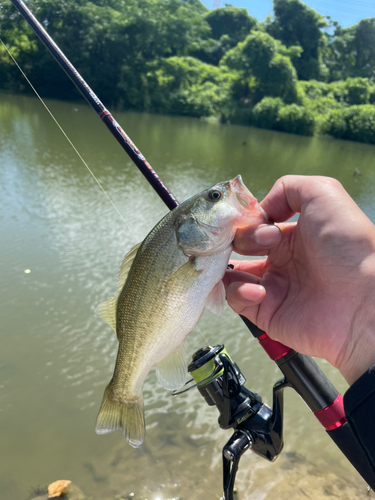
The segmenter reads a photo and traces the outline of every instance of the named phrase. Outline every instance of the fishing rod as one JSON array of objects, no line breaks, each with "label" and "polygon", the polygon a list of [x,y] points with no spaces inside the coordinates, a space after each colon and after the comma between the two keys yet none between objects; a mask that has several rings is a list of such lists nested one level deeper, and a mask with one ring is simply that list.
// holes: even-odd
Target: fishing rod
[{"label": "fishing rod", "polygon": [[50,36],[24,3],[20,0],[11,0],[12,2],[35,32],[65,72],[97,114],[121,146],[129,156],[147,180],[170,210],[174,208],[179,204],[177,200],[171,192],[165,185],[155,171],[118,123],[68,59]]},{"label": "fishing rod", "polygon": [[[222,428],[234,428],[233,435],[223,449],[223,483],[225,500],[232,500],[234,483],[240,458],[248,448],[270,461],[274,460],[282,450],[283,389],[287,387],[293,388],[304,400],[328,434],[372,489],[375,489],[375,473],[363,450],[346,419],[343,404],[343,398],[320,369],[312,358],[301,354],[280,343],[269,338],[267,334],[246,318],[241,316],[244,323],[271,359],[275,361],[284,376],[273,388],[273,409],[261,402],[261,397],[245,388],[245,380],[237,365],[233,362],[223,346],[205,347],[196,352],[188,368],[196,383],[180,393],[196,386],[209,405],[217,407],[220,414],[219,423]],[[24,3],[20,0],[11,0],[81,93],[170,210],[177,207],[179,203],[128,136]]]}]

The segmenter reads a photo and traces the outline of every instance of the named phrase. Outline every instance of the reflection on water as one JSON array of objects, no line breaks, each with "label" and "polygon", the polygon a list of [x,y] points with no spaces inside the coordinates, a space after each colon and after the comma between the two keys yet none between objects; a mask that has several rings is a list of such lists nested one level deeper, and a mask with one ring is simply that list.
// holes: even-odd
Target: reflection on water
[{"label": "reflection on water", "polygon": [[[0,224],[1,319],[0,382],[0,498],[25,500],[33,489],[59,479],[71,479],[90,499],[219,499],[221,492],[221,449],[231,433],[219,430],[216,410],[207,406],[196,390],[175,398],[159,386],[152,371],[148,377],[144,389],[147,431],[146,444],[136,451],[128,446],[119,432],[106,436],[95,436],[94,425],[104,389],[112,374],[117,345],[113,331],[93,316],[93,308],[116,291],[117,271],[125,253],[151,229],[167,210],[88,107],[50,101],[50,107],[127,221],[128,227],[120,219],[39,103],[34,99],[4,95],[0,97],[0,197],[1,201]],[[279,176],[290,173],[331,175],[338,178],[371,219],[375,220],[373,157],[373,146],[323,139],[299,137],[241,127],[224,126],[195,120],[128,113],[115,116],[180,201],[211,185],[241,173],[247,186],[261,199]],[[326,498],[327,492],[346,492],[339,498],[363,498],[365,485],[333,445],[296,394],[287,393],[285,407],[285,450],[276,464],[268,464],[252,454],[245,455],[238,476],[239,499],[303,498]],[[281,374],[244,329],[242,322],[228,308],[220,320],[205,312],[199,325],[210,344],[223,343],[246,376],[247,386],[270,402],[271,387]],[[190,355],[206,342],[197,330],[187,338],[187,351]],[[334,369],[322,361],[322,369],[343,392],[346,384]],[[363,174],[353,178],[355,167]]]}]

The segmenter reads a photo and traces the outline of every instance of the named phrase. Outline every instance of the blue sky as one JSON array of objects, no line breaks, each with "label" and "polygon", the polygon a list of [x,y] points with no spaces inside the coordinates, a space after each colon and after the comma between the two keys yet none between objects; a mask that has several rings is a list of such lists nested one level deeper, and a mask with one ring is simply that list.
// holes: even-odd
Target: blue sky
[{"label": "blue sky", "polygon": [[[332,20],[338,21],[343,27],[345,27],[355,24],[364,17],[375,17],[375,0],[306,0],[304,3],[323,15],[327,15],[331,16]],[[272,12],[273,0],[220,0],[221,7],[226,3],[239,7],[247,8],[249,14],[261,21],[265,18],[266,15]],[[200,0],[209,8],[213,8],[215,0]]]}]

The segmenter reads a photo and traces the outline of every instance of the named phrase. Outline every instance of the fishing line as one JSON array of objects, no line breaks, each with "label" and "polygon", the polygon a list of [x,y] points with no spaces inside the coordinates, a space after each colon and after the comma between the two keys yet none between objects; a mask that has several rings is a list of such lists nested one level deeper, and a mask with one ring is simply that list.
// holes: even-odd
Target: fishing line
[{"label": "fishing line", "polygon": [[137,242],[138,243],[138,239],[122,215],[118,209],[113,201],[103,187],[79,152],[70,139],[39,94],[13,56],[1,38],[0,40],[7,53],[21,73],[32,89],[48,113],[64,136],[68,142],[79,158],[85,166],[95,181],[115,210],[121,218]]},{"label": "fishing line", "polygon": [[207,344],[208,347],[210,345],[209,342],[201,330],[197,325],[196,328],[203,338]]},{"label": "fishing line", "polygon": [[[64,136],[68,142],[79,158],[85,166],[95,181],[115,210],[121,218],[137,242],[138,243],[138,239],[120,212],[97,178],[70,139],[64,130],[48,107],[39,94],[13,56],[1,38],[0,39],[2,44],[9,56],[19,70],[34,92],[48,113]],[[209,346],[209,342],[202,332],[198,326],[195,327]]]}]

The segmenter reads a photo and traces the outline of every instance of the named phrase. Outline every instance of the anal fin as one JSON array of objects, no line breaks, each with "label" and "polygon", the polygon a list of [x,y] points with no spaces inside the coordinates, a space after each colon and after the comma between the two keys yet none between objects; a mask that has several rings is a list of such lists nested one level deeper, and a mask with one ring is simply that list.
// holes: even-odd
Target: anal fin
[{"label": "anal fin", "polygon": [[187,366],[184,343],[182,345],[170,354],[156,365],[156,375],[161,385],[168,390],[175,390],[181,388],[185,383],[187,375]]}]

